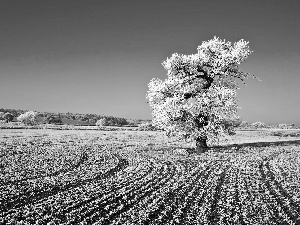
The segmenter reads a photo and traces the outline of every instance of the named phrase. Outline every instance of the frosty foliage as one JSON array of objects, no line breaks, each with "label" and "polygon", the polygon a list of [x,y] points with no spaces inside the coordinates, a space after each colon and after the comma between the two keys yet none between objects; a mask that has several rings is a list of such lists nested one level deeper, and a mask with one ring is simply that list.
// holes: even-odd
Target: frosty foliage
[{"label": "frosty foliage", "polygon": [[183,138],[187,140],[195,140],[200,137],[208,140],[210,144],[218,141],[218,137],[229,132],[225,125],[224,127],[224,122],[236,117],[237,107],[236,89],[238,89],[236,79],[244,80],[250,75],[239,70],[239,64],[243,62],[251,53],[247,42],[243,40],[239,40],[233,44],[215,37],[208,41],[204,41],[197,49],[199,53],[190,55],[181,55],[176,53],[166,60],[162,64],[167,71],[167,79],[163,81],[154,77],[148,85],[149,89],[147,98],[152,109],[153,125],[160,129],[165,130],[168,136],[175,136]]},{"label": "frosty foliage", "polygon": [[242,128],[247,127],[249,126],[249,123],[246,121],[242,121],[240,125],[238,126],[240,127],[244,127]]},{"label": "frosty foliage", "polygon": [[266,128],[267,127],[265,123],[258,121],[259,122],[255,122],[251,124],[251,127],[258,128]]},{"label": "frosty foliage", "polygon": [[17,120],[20,122],[25,124],[26,125],[33,125],[37,123],[37,113],[32,111],[29,111],[25,113],[20,115],[20,116],[17,117]]},{"label": "frosty foliage", "polygon": [[96,122],[96,126],[107,126],[108,124],[108,122],[106,118],[102,118],[100,119]]}]

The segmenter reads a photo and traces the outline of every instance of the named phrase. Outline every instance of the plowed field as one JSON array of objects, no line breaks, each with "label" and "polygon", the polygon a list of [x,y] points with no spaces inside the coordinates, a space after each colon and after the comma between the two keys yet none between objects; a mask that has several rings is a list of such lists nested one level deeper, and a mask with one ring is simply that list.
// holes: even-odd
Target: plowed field
[{"label": "plowed field", "polygon": [[[300,140],[281,140],[281,142],[265,142],[243,143],[239,140],[235,143],[212,148],[205,154],[196,154],[177,142],[170,142],[159,133],[153,132],[91,132],[67,131],[63,132],[45,131],[2,131],[0,139],[0,224],[300,224]],[[179,148],[184,149],[183,153],[173,150]]]}]

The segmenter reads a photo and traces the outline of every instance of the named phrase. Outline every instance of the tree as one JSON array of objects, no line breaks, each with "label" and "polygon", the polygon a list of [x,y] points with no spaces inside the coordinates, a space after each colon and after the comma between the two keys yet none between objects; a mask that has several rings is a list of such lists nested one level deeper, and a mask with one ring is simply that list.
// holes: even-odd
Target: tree
[{"label": "tree", "polygon": [[224,124],[225,121],[236,116],[237,108],[236,89],[238,89],[237,79],[243,81],[250,76],[250,74],[240,71],[239,66],[251,53],[247,42],[243,40],[239,40],[233,44],[215,37],[213,39],[202,43],[197,49],[199,53],[190,55],[180,55],[176,53],[162,63],[167,72],[168,78],[164,81],[154,78],[149,82],[147,98],[152,109],[153,125],[160,129],[165,130],[168,136],[175,136],[192,141],[196,141],[196,147],[199,151],[203,152],[207,150],[208,144],[212,144],[218,142],[219,137],[228,133],[228,130]]},{"label": "tree", "polygon": [[240,125],[238,126],[243,127],[244,127],[244,128],[249,126],[249,123],[246,121],[242,121]]},{"label": "tree", "polygon": [[100,119],[96,122],[96,126],[107,126],[108,124],[108,122],[106,118],[102,118]]},{"label": "tree", "polygon": [[0,120],[5,119],[3,118],[4,112],[0,112]]},{"label": "tree", "polygon": [[226,130],[227,130],[229,135],[234,135],[235,133],[234,128],[239,127],[241,125],[242,121],[242,119],[240,117],[236,116],[232,118],[230,118],[228,119],[223,121],[223,125],[225,129]]},{"label": "tree", "polygon": [[90,123],[94,124],[98,121],[94,118],[91,118],[87,121]]},{"label": "tree", "polygon": [[18,121],[25,124],[26,125],[33,125],[37,123],[37,113],[32,111],[28,111],[30,112],[27,112],[23,114],[22,114],[18,117],[17,118]]},{"label": "tree", "polygon": [[80,120],[84,122],[88,122],[89,120],[89,118],[85,116],[80,119]]},{"label": "tree", "polygon": [[63,123],[60,117],[52,115],[48,115],[44,120],[46,123],[51,124],[61,124]]},{"label": "tree", "polygon": [[2,117],[6,122],[7,123],[12,121],[13,119],[13,115],[11,113],[7,112],[8,113],[5,113]]},{"label": "tree", "polygon": [[265,123],[258,121],[259,122],[255,122],[251,124],[251,127],[256,128],[266,128],[267,127]]}]

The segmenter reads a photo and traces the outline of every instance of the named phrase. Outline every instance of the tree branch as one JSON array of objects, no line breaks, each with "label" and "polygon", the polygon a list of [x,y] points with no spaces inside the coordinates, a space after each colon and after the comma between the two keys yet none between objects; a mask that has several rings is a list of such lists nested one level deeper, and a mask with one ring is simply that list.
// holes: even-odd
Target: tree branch
[{"label": "tree branch", "polygon": [[208,116],[206,116],[201,113],[194,119],[195,124],[196,122],[197,127],[201,129],[202,128],[205,126],[209,125],[208,124],[209,119]]}]

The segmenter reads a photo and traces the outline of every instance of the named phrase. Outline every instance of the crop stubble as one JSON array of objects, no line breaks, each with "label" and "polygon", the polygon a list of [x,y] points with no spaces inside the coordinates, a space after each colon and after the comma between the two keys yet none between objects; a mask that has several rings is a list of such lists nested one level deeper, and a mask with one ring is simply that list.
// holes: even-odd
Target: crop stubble
[{"label": "crop stubble", "polygon": [[118,133],[80,132],[61,133],[9,136],[3,136],[0,140],[1,171],[0,176],[0,224],[15,224],[22,221],[25,224],[168,224],[300,224],[300,185],[299,181],[300,165],[300,141],[275,143],[227,145],[220,148],[213,148],[205,154],[178,155],[173,152],[174,147],[164,139],[160,137],[160,133],[143,132],[133,134],[129,132]]}]

